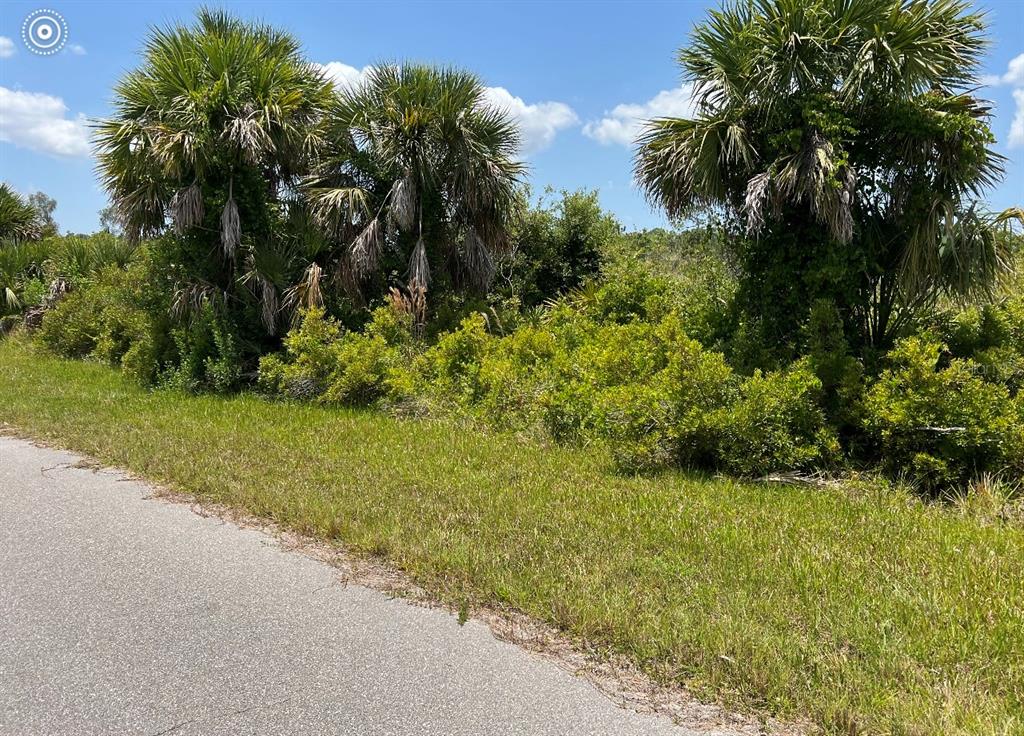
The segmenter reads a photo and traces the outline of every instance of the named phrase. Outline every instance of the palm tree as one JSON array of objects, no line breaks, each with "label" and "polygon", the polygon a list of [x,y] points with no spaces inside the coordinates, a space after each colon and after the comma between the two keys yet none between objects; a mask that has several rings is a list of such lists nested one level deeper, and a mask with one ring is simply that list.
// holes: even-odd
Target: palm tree
[{"label": "palm tree", "polygon": [[316,216],[327,235],[344,246],[338,266],[344,282],[357,291],[392,260],[411,291],[425,290],[439,280],[453,287],[485,288],[493,273],[493,252],[503,246],[524,165],[517,160],[518,129],[507,112],[487,105],[481,80],[466,71],[415,64],[388,64],[373,69],[362,83],[343,89],[329,112],[326,130],[327,152],[305,186]]},{"label": "palm tree", "polygon": [[7,183],[0,183],[0,248],[12,244],[27,240],[34,240],[40,238],[43,232],[43,221],[40,212],[29,202],[23,199]]},{"label": "palm tree", "polygon": [[[964,0],[753,0],[728,4],[694,29],[690,46],[679,54],[685,78],[692,87],[696,113],[692,119],[651,120],[640,140],[635,164],[637,178],[650,200],[678,219],[712,208],[723,212],[736,229],[751,292],[761,289],[759,305],[769,312],[775,303],[791,335],[813,297],[827,296],[841,307],[850,330],[868,345],[886,345],[922,309],[944,294],[964,299],[988,294],[1007,264],[988,217],[976,202],[1002,175],[1002,158],[990,149],[989,107],[971,93],[985,45],[983,18]],[[778,293],[788,288],[801,293],[794,297]]]},{"label": "palm tree", "polygon": [[154,236],[172,228],[190,254],[175,303],[180,307],[199,304],[218,294],[220,302],[257,302],[267,332],[275,332],[280,295],[295,269],[279,267],[296,249],[281,236],[299,177],[305,175],[322,142],[318,125],[331,97],[331,87],[318,67],[305,61],[295,38],[269,27],[240,21],[220,11],[200,10],[196,25],[154,29],[145,43],[143,66],[127,74],[115,87],[114,116],[96,124],[97,168],[110,194],[114,213],[129,237]]}]

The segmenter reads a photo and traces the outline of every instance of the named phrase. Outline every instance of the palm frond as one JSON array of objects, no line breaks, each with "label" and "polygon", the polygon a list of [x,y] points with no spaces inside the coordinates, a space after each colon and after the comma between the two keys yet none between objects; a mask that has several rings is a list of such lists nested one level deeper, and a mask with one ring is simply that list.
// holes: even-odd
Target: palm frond
[{"label": "palm frond", "polygon": [[349,249],[349,261],[356,277],[362,279],[376,270],[383,244],[383,232],[379,218],[373,218],[352,242]]},{"label": "palm frond", "polygon": [[229,196],[222,211],[220,222],[221,227],[220,236],[221,245],[224,257],[229,261],[233,260],[235,253],[241,242],[241,230],[238,206],[233,196]]},{"label": "palm frond", "polygon": [[430,279],[430,270],[427,258],[425,242],[421,234],[412,252],[409,263],[407,273],[407,282],[410,289],[423,289],[424,291],[429,287]]},{"label": "palm frond", "polygon": [[204,209],[201,190],[196,182],[189,186],[178,190],[172,198],[169,206],[169,210],[177,233],[182,234],[202,223],[204,215]]}]

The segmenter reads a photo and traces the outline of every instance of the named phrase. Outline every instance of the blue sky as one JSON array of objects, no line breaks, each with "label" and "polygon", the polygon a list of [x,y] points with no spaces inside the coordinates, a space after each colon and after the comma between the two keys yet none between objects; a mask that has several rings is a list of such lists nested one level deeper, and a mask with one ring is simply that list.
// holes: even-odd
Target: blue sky
[{"label": "blue sky", "polygon": [[[375,61],[405,59],[456,64],[477,72],[491,89],[490,95],[521,118],[534,188],[598,188],[602,203],[631,228],[665,224],[632,186],[630,141],[637,116],[686,113],[688,103],[674,55],[712,2],[479,2],[227,2],[219,4],[242,16],[258,18],[293,32],[304,44],[310,60],[326,65],[337,78],[350,79]],[[86,120],[107,114],[113,85],[122,74],[138,64],[140,49],[148,27],[191,18],[198,2],[56,2],[41,3],[5,2],[0,9],[0,177],[24,193],[41,190],[58,200],[57,220],[64,231],[93,231],[107,198],[95,180],[87,143]],[[980,5],[990,12],[992,45],[984,70],[988,76],[985,96],[994,102],[997,149],[1011,159],[1005,181],[990,201],[999,208],[1024,201],[1024,0],[994,0]],[[68,33],[62,52],[39,57],[26,49],[20,33],[25,16],[45,6],[64,16]]]}]

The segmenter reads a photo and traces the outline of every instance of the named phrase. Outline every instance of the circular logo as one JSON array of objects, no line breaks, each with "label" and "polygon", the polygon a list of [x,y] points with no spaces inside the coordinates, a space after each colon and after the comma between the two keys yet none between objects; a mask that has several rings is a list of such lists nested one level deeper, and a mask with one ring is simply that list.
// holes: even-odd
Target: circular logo
[{"label": "circular logo", "polygon": [[68,35],[66,22],[60,14],[50,9],[42,9],[31,12],[25,19],[22,28],[22,37],[27,48],[34,53],[42,55],[50,55],[58,52],[64,47]]}]

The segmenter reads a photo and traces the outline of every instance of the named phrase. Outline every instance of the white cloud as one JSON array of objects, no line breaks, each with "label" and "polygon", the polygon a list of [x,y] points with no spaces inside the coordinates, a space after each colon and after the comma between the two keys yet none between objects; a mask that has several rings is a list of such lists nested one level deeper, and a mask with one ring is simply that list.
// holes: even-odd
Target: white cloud
[{"label": "white cloud", "polygon": [[1007,143],[1010,148],[1024,147],[1024,52],[1011,59],[1007,66],[1007,71],[1001,75],[987,75],[982,78],[982,83],[987,86],[1008,85],[1014,87],[1012,94],[1016,106],[1014,116],[1010,126]]},{"label": "white cloud", "polygon": [[318,66],[334,84],[337,88],[342,89],[360,84],[372,70],[372,66],[365,66],[361,70],[338,61],[332,61]]},{"label": "white cloud", "polygon": [[0,36],[0,58],[9,58],[15,54],[15,46],[12,40],[8,37]]},{"label": "white cloud", "polygon": [[80,114],[73,119],[65,118],[68,110],[62,99],[42,93],[16,91],[0,86],[0,140],[33,150],[60,156],[88,156],[90,152],[89,139],[85,116]]},{"label": "white cloud", "polygon": [[1008,64],[1007,71],[1001,75],[985,75],[981,80],[984,86],[996,86],[1002,84],[1014,86],[1024,86],[1024,52],[1011,59]]},{"label": "white cloud", "polygon": [[[523,153],[527,155],[542,150],[550,145],[559,131],[578,124],[579,118],[570,106],[560,102],[542,102],[530,104],[501,87],[486,87],[485,96],[489,104],[505,110],[517,120],[521,134]],[[363,82],[374,67],[366,66],[361,69],[336,61],[318,65],[340,90]]]},{"label": "white cloud", "polygon": [[617,144],[627,146],[633,145],[647,120],[662,117],[692,117],[695,109],[691,85],[684,85],[675,89],[662,91],[645,103],[635,104],[626,103],[618,105],[599,120],[588,122],[582,130],[585,135],[605,145]]},{"label": "white cloud", "polygon": [[1024,146],[1024,88],[1013,90],[1013,96],[1016,103],[1016,111],[1010,129],[1008,139],[1008,146],[1013,147]]},{"label": "white cloud", "polygon": [[67,48],[70,53],[79,56],[83,56],[87,54],[86,48],[79,44],[70,44]]},{"label": "white cloud", "polygon": [[564,103],[551,101],[528,104],[521,98],[513,95],[503,87],[488,87],[485,91],[485,97],[492,106],[503,109],[518,122],[524,154],[528,155],[544,149],[551,145],[560,130],[577,125],[579,121],[578,117],[571,107]]}]

